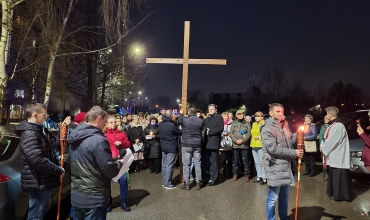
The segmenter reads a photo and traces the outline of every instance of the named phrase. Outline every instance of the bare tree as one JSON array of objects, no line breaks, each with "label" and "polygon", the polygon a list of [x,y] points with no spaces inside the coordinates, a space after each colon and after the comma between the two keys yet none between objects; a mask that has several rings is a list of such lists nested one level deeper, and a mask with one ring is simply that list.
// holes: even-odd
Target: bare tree
[{"label": "bare tree", "polygon": [[284,73],[284,71],[275,66],[272,70],[266,70],[262,75],[262,85],[261,87],[262,93],[267,94],[268,100],[269,103],[273,102],[277,102],[281,100],[286,97],[288,90],[288,86],[289,82]]},{"label": "bare tree", "polygon": [[317,84],[314,92],[315,96],[315,101],[316,101],[320,104],[321,104],[325,101],[326,97],[327,91],[322,85],[323,84]]},{"label": "bare tree", "polygon": [[306,112],[313,104],[314,99],[313,98],[311,94],[311,91],[309,87],[303,83],[303,81],[297,79],[293,79],[290,85],[289,92],[289,99],[291,110],[295,112]]}]

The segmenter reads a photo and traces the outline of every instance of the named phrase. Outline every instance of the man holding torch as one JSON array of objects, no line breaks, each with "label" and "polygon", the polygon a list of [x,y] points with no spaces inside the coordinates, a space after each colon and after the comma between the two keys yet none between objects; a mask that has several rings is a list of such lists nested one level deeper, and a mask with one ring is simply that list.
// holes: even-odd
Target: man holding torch
[{"label": "man holding torch", "polygon": [[291,133],[287,122],[283,120],[284,114],[284,106],[278,103],[273,103],[269,109],[270,118],[266,120],[265,125],[261,128],[262,148],[264,153],[263,162],[269,188],[266,204],[266,212],[267,216],[266,219],[270,220],[275,219],[275,204],[278,200],[278,210],[280,219],[285,220],[289,220],[288,212],[289,187],[295,185],[294,179],[291,168],[291,164],[295,162],[294,159],[298,157],[302,158],[304,150],[294,149],[293,144],[296,140],[296,136]]}]

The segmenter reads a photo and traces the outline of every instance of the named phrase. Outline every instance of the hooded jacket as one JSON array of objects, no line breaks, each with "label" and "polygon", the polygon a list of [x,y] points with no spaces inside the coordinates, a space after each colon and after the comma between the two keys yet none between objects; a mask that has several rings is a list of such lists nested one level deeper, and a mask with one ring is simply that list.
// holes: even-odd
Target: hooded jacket
[{"label": "hooded jacket", "polygon": [[62,169],[59,165],[57,157],[57,153],[59,145],[59,140],[52,135],[47,129],[44,129],[42,125],[33,124],[23,120],[15,129],[15,133],[20,137],[20,142],[19,147],[21,159],[21,180],[23,189],[27,191],[36,191],[53,189],[59,185],[59,177],[62,173]]},{"label": "hooded jacket", "polygon": [[100,129],[90,124],[82,124],[72,131],[67,140],[69,147],[69,154],[71,166],[71,177],[72,181],[71,188],[71,201],[72,205],[81,208],[90,208],[105,207],[107,206],[110,193],[110,184],[113,177],[117,176],[122,165],[121,161],[113,161],[109,144],[107,140]]},{"label": "hooded jacket", "polygon": [[163,121],[159,124],[159,130],[160,140],[162,152],[169,153],[176,153],[178,146],[178,138],[180,134],[181,136],[181,132],[177,124],[169,118],[163,115],[162,117]]},{"label": "hooded jacket", "polygon": [[268,186],[282,186],[293,185],[295,184],[291,168],[291,164],[292,164],[296,155],[296,149],[293,148],[293,144],[296,140],[296,136],[293,136],[288,127],[288,123],[284,123],[283,127],[274,119],[271,117],[266,120],[265,124],[261,127],[262,148],[264,153],[263,161],[262,163],[264,167],[267,179]]}]

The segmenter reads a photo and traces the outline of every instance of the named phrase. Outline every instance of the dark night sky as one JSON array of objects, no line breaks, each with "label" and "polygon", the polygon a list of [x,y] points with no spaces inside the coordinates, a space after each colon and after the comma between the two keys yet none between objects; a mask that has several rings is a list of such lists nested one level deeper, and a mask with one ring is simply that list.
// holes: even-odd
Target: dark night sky
[{"label": "dark night sky", "polygon": [[[183,43],[184,21],[190,20],[190,58],[210,58],[227,59],[227,66],[195,65],[189,65],[189,89],[202,89],[207,99],[210,92],[246,92],[249,77],[256,72],[260,75],[267,69],[276,66],[284,71],[287,77],[300,79],[312,87],[320,82],[325,86],[329,86],[341,79],[363,88],[370,94],[370,42],[370,1],[366,0],[338,1],[309,0],[303,1],[259,1],[194,0],[158,0],[155,11],[133,35],[136,42],[144,44],[148,57],[182,58],[183,52]],[[181,98],[181,87],[182,65],[156,64],[147,64],[146,69],[148,73],[145,94],[150,99],[160,95],[169,95],[175,104],[177,98]]]}]

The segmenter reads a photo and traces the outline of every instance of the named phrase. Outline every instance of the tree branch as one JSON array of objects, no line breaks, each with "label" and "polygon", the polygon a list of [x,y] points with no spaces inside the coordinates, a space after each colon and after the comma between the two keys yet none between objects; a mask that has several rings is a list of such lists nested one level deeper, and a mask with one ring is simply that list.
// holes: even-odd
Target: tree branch
[{"label": "tree branch", "polygon": [[69,53],[59,54],[55,56],[57,57],[71,55],[77,55],[84,54],[95,53],[101,51],[106,50],[113,47],[118,44],[120,43],[120,41],[135,29],[142,24],[144,20],[148,18],[153,12],[149,13],[144,19],[139,22],[139,24],[138,24],[128,31],[113,44],[107,47],[95,50],[83,52],[77,52]]}]

